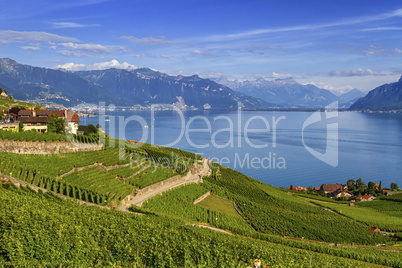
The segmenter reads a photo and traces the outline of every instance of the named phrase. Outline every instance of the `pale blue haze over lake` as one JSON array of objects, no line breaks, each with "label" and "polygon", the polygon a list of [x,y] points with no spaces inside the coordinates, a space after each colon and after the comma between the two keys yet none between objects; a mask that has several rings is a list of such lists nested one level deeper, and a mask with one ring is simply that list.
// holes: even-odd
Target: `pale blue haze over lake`
[{"label": "pale blue haze over lake", "polygon": [[[366,183],[370,181],[378,182],[382,181],[384,187],[388,187],[392,181],[402,186],[402,114],[395,114],[340,112],[337,117],[309,125],[303,129],[304,122],[314,112],[250,111],[242,112],[186,111],[183,118],[175,111],[165,111],[155,112],[153,119],[150,112],[129,112],[111,113],[108,123],[97,117],[83,117],[81,124],[101,124],[105,131],[116,138],[124,138],[130,140],[140,140],[156,144],[174,147],[200,154],[240,171],[260,181],[279,187],[286,187],[290,185],[311,186],[318,186],[324,183],[345,183],[349,179],[362,178]],[[302,135],[306,146],[323,154],[327,144],[327,123],[338,123],[338,139],[328,139],[330,147],[338,142],[338,165],[334,167],[318,159],[308,152],[303,143]],[[262,146],[266,144],[266,148],[257,148],[253,145]],[[119,121],[128,121],[125,127]],[[276,134],[273,128],[276,121]],[[257,133],[255,129],[261,130]]]}]

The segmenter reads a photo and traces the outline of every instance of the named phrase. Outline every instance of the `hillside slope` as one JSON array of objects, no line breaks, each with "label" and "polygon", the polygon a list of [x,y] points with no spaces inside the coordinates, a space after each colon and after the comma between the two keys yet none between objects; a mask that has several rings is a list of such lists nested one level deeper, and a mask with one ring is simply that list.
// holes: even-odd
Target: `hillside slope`
[{"label": "hillside slope", "polygon": [[[148,187],[172,177],[198,173],[194,166],[202,160],[200,156],[180,150],[145,144],[132,144],[121,141],[114,141],[101,151],[46,155],[32,155],[0,153],[0,174],[10,174],[20,180],[50,192],[44,195],[25,188],[17,189],[5,181],[0,188],[0,236],[0,264],[17,264],[21,266],[56,265],[88,266],[103,267],[107,265],[166,267],[181,267],[184,263],[189,267],[244,267],[250,265],[255,258],[261,258],[266,265],[277,267],[325,267],[331,263],[332,267],[346,267],[387,265],[394,267],[401,267],[400,250],[372,247],[377,244],[392,243],[393,239],[368,230],[369,224],[327,211],[287,192],[257,181],[231,169],[215,164],[211,165],[212,175],[202,177],[202,183],[186,185],[153,197],[144,204],[144,208],[132,207],[141,216],[119,211],[101,209],[101,207],[116,208],[120,202]],[[89,207],[55,197],[51,192],[74,199],[96,204],[98,207]],[[195,199],[210,191],[214,197],[208,205],[194,204]],[[198,226],[213,226],[232,234],[227,234],[195,227]],[[334,247],[327,243],[342,243],[343,247]],[[226,205],[217,208],[223,197]]]},{"label": "hillside slope", "polygon": [[402,76],[401,79],[397,82],[382,85],[372,90],[363,98],[357,100],[350,108],[350,110],[371,110],[376,111],[380,110],[384,111],[393,110],[398,110],[402,109]]}]

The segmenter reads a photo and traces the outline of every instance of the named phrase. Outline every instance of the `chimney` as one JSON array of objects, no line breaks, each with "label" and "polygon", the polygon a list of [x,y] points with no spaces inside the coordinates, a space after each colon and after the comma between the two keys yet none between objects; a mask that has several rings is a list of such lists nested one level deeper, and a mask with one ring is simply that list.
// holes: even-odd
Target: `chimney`
[{"label": "chimney", "polygon": [[36,110],[32,110],[33,117],[36,117]]}]

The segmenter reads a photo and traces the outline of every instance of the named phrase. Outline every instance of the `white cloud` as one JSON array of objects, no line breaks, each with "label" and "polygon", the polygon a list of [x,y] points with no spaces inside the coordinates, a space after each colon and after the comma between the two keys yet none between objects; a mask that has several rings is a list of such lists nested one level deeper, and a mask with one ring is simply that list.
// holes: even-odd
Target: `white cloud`
[{"label": "white cloud", "polygon": [[195,50],[193,50],[192,53],[196,55],[200,55],[204,56],[212,54],[211,53],[207,51]]},{"label": "white cloud", "polygon": [[152,57],[156,58],[160,58],[170,60],[174,60],[178,57],[167,55],[157,54],[153,54]]},{"label": "white cloud", "polygon": [[338,93],[345,93],[355,88],[354,87],[349,85],[348,85],[340,87],[335,87],[329,84],[325,83],[321,81],[309,81],[311,82],[303,83],[303,85],[307,85],[310,84],[322,89],[324,89],[337,92]]},{"label": "white cloud", "polygon": [[289,74],[281,74],[276,72],[272,72],[272,76],[271,77],[276,79],[281,78],[288,78],[293,76]]},{"label": "white cloud", "polygon": [[402,29],[402,27],[375,27],[373,28],[368,28],[361,30],[364,31],[401,31]]},{"label": "white cloud", "polygon": [[89,57],[90,55],[83,53],[81,53],[73,51],[66,50],[62,50],[58,52],[60,54],[67,57],[74,57],[78,58],[85,57]]},{"label": "white cloud", "polygon": [[40,50],[40,47],[38,46],[21,46],[20,48],[25,50],[29,50],[36,51]]},{"label": "white cloud", "polygon": [[362,17],[358,17],[346,19],[341,20],[328,23],[301,25],[279,28],[267,28],[257,29],[241,32],[229,34],[215,35],[207,37],[204,37],[205,41],[207,39],[211,41],[221,41],[237,39],[244,38],[250,38],[248,37],[264,34],[276,33],[296,31],[302,31],[324,29],[324,28],[344,26],[362,24],[375,21],[379,21],[388,19],[396,17],[402,17],[402,9],[398,9],[391,12],[370,16]]},{"label": "white cloud", "polygon": [[128,50],[123,46],[110,46],[98,44],[81,44],[69,42],[67,43],[62,43],[58,45],[61,46],[67,49],[74,50],[78,50],[96,53],[107,53],[124,52]]},{"label": "white cloud", "polygon": [[86,25],[73,22],[51,22],[53,28],[77,28],[92,27],[101,26],[98,24],[88,24]]},{"label": "white cloud", "polygon": [[328,76],[333,77],[350,77],[357,76],[361,77],[366,76],[381,76],[385,75],[385,74],[378,72],[376,72],[370,69],[358,69],[354,70],[344,70],[332,71],[328,72]]},{"label": "white cloud", "polygon": [[127,69],[131,70],[136,68],[137,67],[126,62],[120,63],[115,59],[112,60],[108,62],[102,62],[89,65],[85,64],[79,64],[71,62],[60,65],[55,66],[55,68],[60,69],[65,69],[71,71],[93,70],[103,70],[112,68],[121,69]]},{"label": "white cloud", "polygon": [[37,32],[33,31],[29,32],[24,31],[2,30],[0,32],[0,45],[1,43],[5,44],[12,43],[41,42],[68,42],[77,41],[77,39],[75,38],[62,36],[45,32]]},{"label": "white cloud", "polygon": [[159,38],[150,37],[140,38],[132,36],[122,36],[119,38],[126,40],[130,41],[130,42],[139,44],[158,45],[169,45],[173,42],[169,40],[168,40],[164,37],[157,37]]}]

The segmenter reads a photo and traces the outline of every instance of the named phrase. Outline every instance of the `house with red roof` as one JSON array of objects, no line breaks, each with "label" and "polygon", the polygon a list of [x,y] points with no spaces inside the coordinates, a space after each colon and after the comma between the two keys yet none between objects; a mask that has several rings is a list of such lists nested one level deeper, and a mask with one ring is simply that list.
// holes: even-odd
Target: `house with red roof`
[{"label": "house with red roof", "polygon": [[357,202],[364,201],[371,201],[375,199],[375,197],[371,195],[366,195],[368,194],[361,196],[360,196],[355,199]]},{"label": "house with red roof", "polygon": [[69,110],[53,110],[49,112],[51,115],[55,115],[60,118],[64,118],[66,123],[66,125],[65,129],[66,133],[77,134],[79,124],[80,120],[79,115]]},{"label": "house with red roof", "polygon": [[18,122],[22,123],[24,131],[35,130],[35,131],[44,133],[47,132],[47,124],[50,120],[50,118],[49,111],[45,110],[20,110],[19,109],[17,118]]},{"label": "house with red roof", "polygon": [[333,192],[340,191],[345,191],[347,190],[347,186],[346,185],[338,184],[322,184],[320,188],[320,190],[326,193],[327,194],[332,194]]}]

